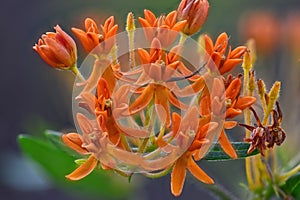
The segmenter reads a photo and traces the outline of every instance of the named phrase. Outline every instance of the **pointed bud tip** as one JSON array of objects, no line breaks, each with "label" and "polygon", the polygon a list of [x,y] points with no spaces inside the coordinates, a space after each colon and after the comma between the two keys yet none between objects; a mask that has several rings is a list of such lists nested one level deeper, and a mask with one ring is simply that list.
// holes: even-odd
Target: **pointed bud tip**
[{"label": "pointed bud tip", "polygon": [[132,12],[129,12],[127,16],[126,30],[129,31],[134,31],[136,29],[134,20],[134,16]]}]

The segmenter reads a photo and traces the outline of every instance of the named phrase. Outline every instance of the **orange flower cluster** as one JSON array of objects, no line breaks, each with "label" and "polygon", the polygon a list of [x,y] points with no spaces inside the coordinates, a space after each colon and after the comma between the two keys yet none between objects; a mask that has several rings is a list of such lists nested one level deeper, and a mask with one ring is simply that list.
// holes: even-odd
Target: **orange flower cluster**
[{"label": "orange flower cluster", "polygon": [[[197,164],[207,153],[214,141],[219,142],[224,151],[229,156],[234,159],[238,157],[226,134],[225,130],[234,128],[238,123],[235,119],[256,102],[256,98],[250,95],[243,95],[241,91],[243,87],[242,75],[233,76],[229,73],[243,61],[243,56],[247,50],[245,46],[240,46],[232,50],[227,33],[222,33],[214,42],[208,35],[204,35],[205,50],[206,54],[202,55],[198,49],[193,49],[190,53],[195,57],[200,58],[196,64],[187,62],[182,56],[186,50],[186,36],[196,33],[205,21],[208,13],[209,5],[206,0],[183,0],[179,6],[178,11],[173,11],[168,14],[157,17],[149,10],[144,11],[144,18],[138,17],[145,38],[149,43],[149,48],[144,48],[129,49],[128,54],[133,67],[128,71],[124,70],[122,61],[118,60],[118,39],[117,35],[118,26],[114,21],[114,17],[109,17],[103,25],[97,26],[96,22],[89,18],[85,19],[85,30],[72,28],[73,32],[80,41],[84,49],[93,56],[94,60],[91,72],[87,78],[82,77],[79,83],[75,86],[77,90],[75,101],[78,106],[75,114],[80,133],[69,133],[62,136],[63,143],[87,159],[76,170],[65,177],[71,180],[78,180],[88,175],[98,166],[106,170],[113,170],[125,176],[130,176],[137,171],[151,177],[159,177],[171,170],[171,191],[176,197],[182,193],[187,168],[196,179],[208,184],[214,183],[213,179],[204,172]],[[33,47],[47,63],[55,68],[68,69],[74,66],[77,61],[76,46],[74,40],[57,26],[56,33],[48,33]],[[134,33],[139,33],[135,28],[133,14],[129,12],[127,31],[129,40],[133,40]],[[131,48],[135,41],[129,41]],[[182,38],[177,41],[178,36]]]}]

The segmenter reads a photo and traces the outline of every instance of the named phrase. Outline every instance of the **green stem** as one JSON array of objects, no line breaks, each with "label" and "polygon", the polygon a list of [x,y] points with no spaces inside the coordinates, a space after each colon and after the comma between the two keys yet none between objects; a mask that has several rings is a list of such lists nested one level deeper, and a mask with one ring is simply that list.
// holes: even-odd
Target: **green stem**
[{"label": "green stem", "polygon": [[185,42],[188,37],[188,36],[182,33],[180,35],[179,45],[182,46],[183,46]]},{"label": "green stem", "polygon": [[[148,111],[151,113],[149,114],[147,113],[145,126],[149,125],[148,126],[148,131],[151,132],[152,132],[152,131],[156,117],[155,119],[154,111],[155,113],[154,109],[155,109],[154,105],[151,105],[150,103],[150,107],[152,111]],[[149,138],[149,137],[142,140],[142,144],[139,147],[139,148],[138,152],[141,153],[145,152],[147,146],[148,140],[149,142]],[[151,138],[151,133],[150,136]]]},{"label": "green stem", "polygon": [[85,81],[85,79],[81,73],[78,69],[76,63],[75,65],[70,68],[70,69],[75,75],[77,77],[83,82]]},{"label": "green stem", "polygon": [[134,31],[128,31],[127,34],[128,32],[129,46],[129,61],[131,69],[133,69],[135,65],[135,61],[134,48]]},{"label": "green stem", "polygon": [[279,181],[285,181],[290,177],[294,175],[300,171],[300,164],[297,165],[297,166],[292,169],[281,176],[279,177]]},{"label": "green stem", "polygon": [[170,172],[172,168],[173,167],[168,167],[170,168],[165,169],[162,171],[155,173],[146,173],[143,175],[149,178],[159,178],[164,176],[170,173]]}]

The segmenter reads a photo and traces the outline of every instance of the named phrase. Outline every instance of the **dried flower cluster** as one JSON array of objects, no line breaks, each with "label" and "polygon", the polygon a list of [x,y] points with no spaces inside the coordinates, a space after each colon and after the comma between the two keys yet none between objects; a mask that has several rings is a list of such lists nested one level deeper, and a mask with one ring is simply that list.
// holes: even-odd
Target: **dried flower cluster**
[{"label": "dried flower cluster", "polygon": [[[75,28],[71,29],[86,51],[92,55],[94,64],[90,73],[87,77],[81,75],[76,66],[77,60],[77,51],[75,43],[59,26],[55,27],[56,33],[46,33],[34,48],[47,63],[55,68],[72,70],[79,78],[76,87],[78,91],[75,98],[78,108],[75,114],[80,133],[70,133],[62,135],[62,140],[66,145],[80,154],[87,159],[78,168],[66,177],[71,180],[78,180],[88,175],[98,166],[106,170],[113,170],[124,176],[132,176],[136,171],[150,177],[160,177],[171,171],[171,191],[176,196],[181,194],[187,170],[200,181],[209,184],[215,183],[197,164],[209,150],[212,143],[216,140],[230,157],[234,159],[238,157],[226,133],[226,129],[232,129],[238,125],[236,117],[242,115],[244,110],[248,110],[256,101],[253,92],[255,88],[255,78],[250,66],[254,63],[250,58],[249,52],[245,46],[233,48],[229,45],[229,39],[226,33],[221,33],[214,43],[208,35],[200,36],[198,48],[190,50],[191,54],[198,58],[196,65],[188,62],[182,56],[186,50],[188,36],[198,32],[208,16],[209,4],[207,0],[183,0],[176,11],[157,17],[149,10],[144,10],[144,18],[138,17],[145,39],[149,44],[148,48],[135,48],[134,39],[138,31],[134,22],[133,13],[128,13],[126,32],[128,36],[129,46],[128,52],[129,62],[125,64],[118,59],[118,26],[114,21],[114,16],[109,17],[103,25],[98,26],[96,22],[88,17],[85,21],[85,30]],[[283,142],[285,135],[281,128],[281,137],[278,131],[282,116],[278,103],[277,105],[278,112],[273,111],[273,125],[261,124],[253,108],[251,108],[258,122],[258,126],[251,126],[250,121],[242,125],[252,131],[251,137],[245,140],[251,144],[249,152],[257,148],[263,153],[263,149],[272,148],[275,143],[279,145]],[[244,74],[232,75],[232,70],[242,63],[244,58]],[[268,100],[267,107],[273,108],[275,100]],[[130,65],[130,69],[125,68]]]}]

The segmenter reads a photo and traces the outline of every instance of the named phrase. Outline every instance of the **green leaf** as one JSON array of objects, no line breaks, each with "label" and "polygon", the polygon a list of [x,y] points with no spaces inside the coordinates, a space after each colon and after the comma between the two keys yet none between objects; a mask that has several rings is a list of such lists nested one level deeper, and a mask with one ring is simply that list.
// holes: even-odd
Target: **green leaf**
[{"label": "green leaf", "polygon": [[[222,149],[220,145],[221,144],[215,143],[208,153],[204,158],[206,160],[210,161],[227,160],[231,160],[231,159]],[[238,156],[238,159],[240,159],[255,155],[259,153],[258,150],[254,150],[252,153],[248,154],[247,154],[250,144],[242,142],[233,142],[231,143],[234,148],[235,149]]]},{"label": "green leaf", "polygon": [[296,199],[300,199],[300,172],[296,174],[295,175],[290,177],[281,188],[287,193],[290,195],[291,195]]},{"label": "green leaf", "polygon": [[75,158],[59,148],[57,148],[58,146],[63,147],[59,134],[54,132],[47,132],[46,135],[53,143],[37,138],[27,135],[19,135],[18,140],[20,146],[23,152],[28,156],[39,164],[50,176],[53,180],[63,187],[71,190],[71,192],[84,195],[89,195],[91,196],[100,195],[104,196],[108,198],[118,198],[128,196],[132,190],[132,184],[128,184],[125,178],[115,175],[112,171],[98,170],[94,170],[90,175],[83,179],[79,181],[69,181],[64,177],[71,172],[79,166],[74,162]]}]

